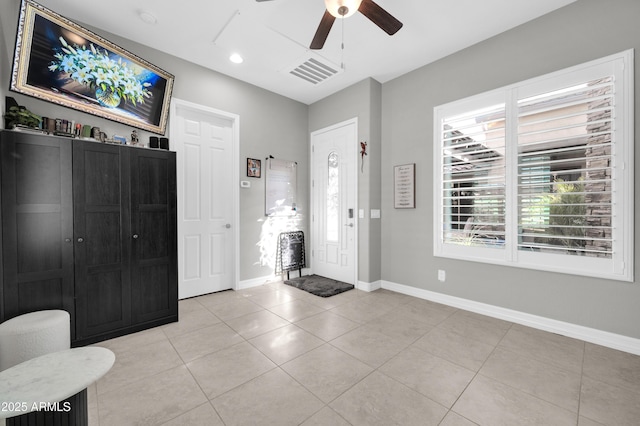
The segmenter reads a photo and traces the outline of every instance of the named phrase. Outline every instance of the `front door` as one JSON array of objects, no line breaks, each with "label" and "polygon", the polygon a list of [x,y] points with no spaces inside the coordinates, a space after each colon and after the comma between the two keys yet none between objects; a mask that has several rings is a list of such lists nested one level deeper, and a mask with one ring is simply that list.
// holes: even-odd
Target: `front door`
[{"label": "front door", "polygon": [[236,181],[238,176],[234,148],[237,120],[232,116],[186,102],[173,99],[171,141],[177,153],[178,231],[179,271],[179,295],[180,299],[232,288],[235,284],[237,226],[235,216],[237,200]]},{"label": "front door", "polygon": [[312,155],[312,268],[314,274],[356,285],[357,267],[356,247],[357,237],[357,120],[354,119],[311,133]]}]

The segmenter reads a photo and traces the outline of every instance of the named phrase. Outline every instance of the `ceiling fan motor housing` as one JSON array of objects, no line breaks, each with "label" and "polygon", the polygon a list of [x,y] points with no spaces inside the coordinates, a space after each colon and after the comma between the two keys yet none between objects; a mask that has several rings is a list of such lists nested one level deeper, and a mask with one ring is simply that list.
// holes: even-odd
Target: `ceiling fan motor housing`
[{"label": "ceiling fan motor housing", "polygon": [[357,12],[361,4],[362,0],[325,0],[326,9],[336,18],[346,18],[352,15]]}]

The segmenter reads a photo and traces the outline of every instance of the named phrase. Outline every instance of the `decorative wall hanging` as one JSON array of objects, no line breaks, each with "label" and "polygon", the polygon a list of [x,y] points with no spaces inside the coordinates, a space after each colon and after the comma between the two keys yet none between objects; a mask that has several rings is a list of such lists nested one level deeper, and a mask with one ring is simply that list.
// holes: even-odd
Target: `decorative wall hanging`
[{"label": "decorative wall hanging", "polygon": [[247,176],[249,177],[260,178],[261,176],[261,160],[257,159],[247,158]]},{"label": "decorative wall hanging", "polygon": [[165,134],[174,76],[31,0],[22,0],[10,86],[11,90],[138,128],[160,134]]},{"label": "decorative wall hanging", "polygon": [[400,165],[394,167],[394,207],[397,209],[404,209],[415,208],[415,163],[410,164]]},{"label": "decorative wall hanging", "polygon": [[366,152],[367,148],[367,143],[366,141],[362,141],[361,143],[360,141],[360,146],[361,152],[360,150],[361,160],[361,173],[363,173],[364,165],[364,157],[369,154]]}]

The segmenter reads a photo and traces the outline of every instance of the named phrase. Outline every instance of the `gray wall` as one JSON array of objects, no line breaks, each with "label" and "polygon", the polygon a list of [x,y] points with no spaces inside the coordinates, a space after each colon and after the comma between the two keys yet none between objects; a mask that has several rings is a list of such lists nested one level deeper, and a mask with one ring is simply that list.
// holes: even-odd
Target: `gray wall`
[{"label": "gray wall", "polygon": [[[358,219],[358,280],[367,283],[375,282],[381,279],[380,258],[380,241],[381,219],[370,219],[369,213],[371,209],[380,209],[380,183],[381,145],[380,110],[381,84],[372,79],[366,79],[309,106],[309,131],[313,132],[352,118],[358,118],[358,141],[366,141],[368,154],[364,160],[364,166],[358,176],[358,208],[365,210],[365,219]],[[359,170],[363,163],[359,163]]]},{"label": "gray wall", "polygon": [[[394,210],[393,205],[392,176],[386,172],[382,174],[382,204],[383,208],[382,237],[382,276],[385,281],[406,285],[628,336],[640,339],[640,284],[620,282],[438,258],[433,256],[432,204],[433,190],[433,107],[448,102],[632,48],[640,49],[640,2],[636,0],[579,0],[573,4],[384,84],[382,90],[382,171],[390,170],[394,165],[415,162],[417,177],[417,208],[413,210]],[[437,269],[447,270],[446,283],[437,282]],[[636,242],[640,226],[640,208],[636,207]],[[640,171],[636,170],[636,195],[639,190]],[[640,110],[637,106],[635,117],[637,136]],[[640,66],[636,65],[635,72],[636,82],[640,81]],[[640,248],[636,247],[636,267]],[[636,88],[636,105],[640,105]],[[636,165],[640,152],[636,149]]]},{"label": "gray wall", "polygon": [[[277,233],[281,230],[296,227],[308,233],[307,213],[308,207],[308,107],[303,104],[158,51],[111,34],[89,27],[98,34],[175,75],[174,97],[240,115],[240,180],[246,180],[246,157],[262,159],[269,155],[298,162],[299,214],[295,221],[266,219],[264,215],[264,178],[251,180],[251,189],[240,189],[240,281],[272,275]],[[0,4],[1,45],[0,50],[0,93],[15,97],[17,101],[39,115],[65,118],[98,126],[109,134],[130,135],[131,128],[92,116],[8,91],[11,58],[14,46],[19,7],[19,0],[3,0]],[[148,140],[149,133],[140,132],[142,141]],[[1,104],[4,111],[4,95]]]}]

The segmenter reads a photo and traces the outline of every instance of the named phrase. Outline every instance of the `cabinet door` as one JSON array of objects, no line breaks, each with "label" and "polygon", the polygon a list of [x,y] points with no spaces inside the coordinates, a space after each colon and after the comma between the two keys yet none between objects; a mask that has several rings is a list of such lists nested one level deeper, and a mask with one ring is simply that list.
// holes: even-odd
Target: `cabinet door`
[{"label": "cabinet door", "polygon": [[137,324],[177,315],[177,239],[176,194],[176,165],[174,152],[137,149],[131,149],[131,170],[132,282],[132,301],[133,323]]},{"label": "cabinet door", "polygon": [[73,221],[72,202],[71,141],[61,138],[6,131],[1,133],[0,150],[1,154],[2,250],[4,312],[3,316],[5,320],[24,313],[47,309],[62,309],[71,313],[71,335],[74,339],[74,288],[72,231]]},{"label": "cabinet door", "polygon": [[77,329],[78,340],[84,338],[130,326],[131,322],[130,246],[127,240],[130,234],[128,211],[129,183],[127,150],[117,146],[90,142],[74,141],[73,155],[74,209],[75,278]]}]

